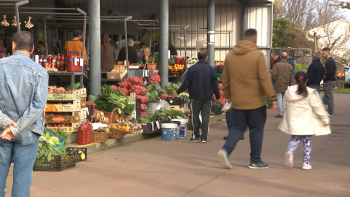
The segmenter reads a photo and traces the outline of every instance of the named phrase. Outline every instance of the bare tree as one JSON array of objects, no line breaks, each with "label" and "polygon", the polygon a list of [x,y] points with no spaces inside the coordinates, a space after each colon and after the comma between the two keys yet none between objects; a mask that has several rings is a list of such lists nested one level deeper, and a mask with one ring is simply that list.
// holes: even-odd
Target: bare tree
[{"label": "bare tree", "polygon": [[318,4],[318,0],[279,0],[275,2],[275,5],[278,5],[280,10],[278,10],[279,12],[276,17],[280,17],[287,18],[299,26],[299,28],[305,29],[306,26],[311,26],[312,22],[314,18],[314,14],[313,10],[315,9]]}]

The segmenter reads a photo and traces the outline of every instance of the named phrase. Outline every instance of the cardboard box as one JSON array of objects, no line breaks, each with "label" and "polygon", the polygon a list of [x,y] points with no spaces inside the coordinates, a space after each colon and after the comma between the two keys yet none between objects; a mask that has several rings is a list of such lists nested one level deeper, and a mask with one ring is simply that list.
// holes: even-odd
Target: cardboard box
[{"label": "cardboard box", "polygon": [[82,108],[80,114],[80,119],[83,120],[87,118],[87,114],[88,108]]},{"label": "cardboard box", "polygon": [[[118,61],[118,65],[125,65],[126,64],[126,60],[124,61]],[[130,66],[130,62],[128,62],[129,64]]]},{"label": "cardboard box", "polygon": [[86,108],[86,101],[87,103],[86,98],[81,98],[81,109],[84,108]]},{"label": "cardboard box", "polygon": [[48,94],[47,99],[49,101],[67,101],[80,100],[81,97],[80,94],[81,91],[79,90],[74,90],[72,94]]},{"label": "cardboard box", "polygon": [[121,65],[125,68],[125,71],[122,73],[116,73],[108,72],[107,74],[107,78],[110,79],[122,79],[127,73],[127,69],[125,65]]},{"label": "cardboard box", "polygon": [[[47,104],[45,108],[45,112],[71,112],[80,111],[81,107],[81,101],[77,100],[79,101],[73,101],[73,104]],[[85,103],[86,105],[86,100]]]},{"label": "cardboard box", "polygon": [[50,129],[55,132],[58,131],[64,131],[62,132],[68,133],[77,132],[78,130],[79,125],[80,127],[80,123],[72,123],[72,127],[48,127],[46,128]]},{"label": "cardboard box", "polygon": [[82,98],[86,98],[87,97],[87,93],[86,88],[81,88],[80,91],[80,97]]},{"label": "cardboard box", "polygon": [[[46,112],[44,113],[45,123],[54,124],[58,124],[75,123],[79,123],[81,119],[81,111],[77,111],[79,112],[69,112],[62,115],[62,113],[48,112]],[[55,122],[52,120],[54,116],[52,115],[58,115],[62,116],[65,120],[65,121],[59,123]]]},{"label": "cardboard box", "polygon": [[176,110],[180,111],[184,113],[185,112],[184,107],[184,105],[172,105],[166,110]]}]

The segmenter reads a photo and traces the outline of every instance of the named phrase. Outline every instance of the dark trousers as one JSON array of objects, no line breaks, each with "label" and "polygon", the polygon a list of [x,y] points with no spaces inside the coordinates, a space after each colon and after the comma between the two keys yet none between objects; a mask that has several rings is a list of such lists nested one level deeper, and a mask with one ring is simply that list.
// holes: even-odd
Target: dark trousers
[{"label": "dark trousers", "polygon": [[193,127],[192,139],[193,138],[199,138],[200,136],[199,130],[200,126],[200,122],[199,115],[201,112],[202,122],[202,133],[201,137],[206,138],[207,138],[209,131],[209,124],[212,102],[209,98],[209,100],[195,99],[191,99],[191,119]]},{"label": "dark trousers", "polygon": [[[228,125],[228,131],[229,133],[234,131],[234,112],[232,108],[231,110],[230,110],[225,113],[226,117],[227,127]],[[244,136],[242,132],[241,140],[242,139],[244,139]]]},{"label": "dark trousers", "polygon": [[223,148],[229,156],[231,154],[235,147],[238,141],[239,141],[248,125],[249,130],[249,134],[251,147],[251,151],[250,158],[252,162],[258,162],[261,160],[261,156],[263,136],[264,128],[266,121],[267,114],[266,105],[262,107],[257,109],[249,110],[237,110],[233,109],[232,118],[233,122],[230,128],[229,134]]}]

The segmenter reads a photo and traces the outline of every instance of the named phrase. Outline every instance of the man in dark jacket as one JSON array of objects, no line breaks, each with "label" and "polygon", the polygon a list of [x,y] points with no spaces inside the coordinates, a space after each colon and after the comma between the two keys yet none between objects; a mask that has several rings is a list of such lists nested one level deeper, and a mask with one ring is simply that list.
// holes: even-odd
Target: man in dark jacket
[{"label": "man in dark jacket", "polygon": [[[134,44],[134,40],[130,39],[128,41],[128,61],[131,63],[138,63],[138,56],[136,50],[133,48]],[[126,47],[123,47],[120,51],[118,57],[118,61],[125,61],[126,59]]]},{"label": "man in dark jacket", "polygon": [[286,53],[288,54],[288,60],[287,58],[288,61],[291,65],[293,69],[293,75],[295,75],[295,64],[294,59],[295,58],[291,57],[291,53],[290,52]]},{"label": "man in dark jacket", "polygon": [[202,121],[202,131],[201,140],[204,144],[207,140],[209,129],[209,123],[212,101],[213,93],[215,93],[216,99],[219,100],[220,98],[220,93],[217,79],[215,69],[207,63],[208,55],[206,51],[202,50],[198,52],[198,58],[199,62],[189,68],[184,82],[180,88],[173,94],[173,99],[179,94],[189,88],[189,94],[191,101],[191,116],[193,128],[193,132],[191,140],[193,142],[198,142],[200,137],[199,128],[199,114],[201,111]]},{"label": "man in dark jacket", "polygon": [[322,49],[322,56],[327,59],[327,61],[325,65],[325,76],[323,84],[324,94],[325,92],[325,97],[327,101],[328,105],[328,112],[329,116],[333,116],[334,114],[334,101],[333,90],[336,84],[336,63],[334,59],[332,57],[330,53],[330,49],[329,48],[326,48]]},{"label": "man in dark jacket", "polygon": [[320,60],[321,56],[321,54],[319,53],[315,53],[313,57],[313,61],[310,65],[307,71],[308,80],[307,81],[307,86],[316,90],[320,93],[320,84],[323,79],[324,75],[325,68],[324,67]]}]

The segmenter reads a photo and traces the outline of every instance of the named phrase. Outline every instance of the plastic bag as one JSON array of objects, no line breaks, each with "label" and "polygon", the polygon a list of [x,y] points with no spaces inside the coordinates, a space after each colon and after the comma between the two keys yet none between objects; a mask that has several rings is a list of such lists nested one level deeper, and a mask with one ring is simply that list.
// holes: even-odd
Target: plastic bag
[{"label": "plastic bag", "polygon": [[[322,101],[324,105],[328,105],[328,103],[325,97],[325,93],[322,98]],[[334,102],[334,104],[335,104],[335,103]]]},{"label": "plastic bag", "polygon": [[226,112],[230,110],[231,110],[232,106],[232,103],[230,103],[226,102],[224,106],[223,106],[221,111]]}]

